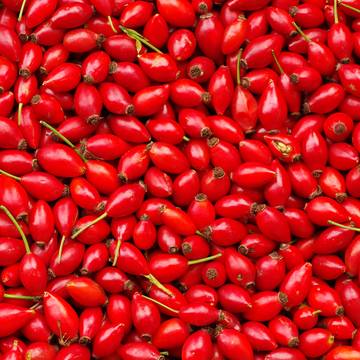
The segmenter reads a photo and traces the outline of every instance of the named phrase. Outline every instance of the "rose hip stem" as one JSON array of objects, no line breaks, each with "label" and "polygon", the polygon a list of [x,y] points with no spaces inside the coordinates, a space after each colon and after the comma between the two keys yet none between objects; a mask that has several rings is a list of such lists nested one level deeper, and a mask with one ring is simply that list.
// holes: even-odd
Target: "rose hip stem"
[{"label": "rose hip stem", "polygon": [[83,155],[76,147],[73,143],[64,136],[57,130],[53,127],[47,123],[43,121],[40,121],[40,124],[51,131],[54,135],[55,135],[70,147],[76,151],[76,152],[81,158],[85,163],[87,160]]},{"label": "rose hip stem", "polygon": [[328,220],[328,224],[336,226],[340,228],[346,229],[348,230],[352,230],[358,232],[360,232],[360,228],[355,227],[341,224],[331,220]]},{"label": "rose hip stem", "polygon": [[[27,239],[24,233],[19,224],[11,213],[4,205],[0,205],[0,210],[4,211],[6,215],[7,215],[14,225],[18,231],[23,241],[26,253],[29,254],[31,254],[31,252],[29,244]],[[17,178],[13,176],[11,176],[14,178]]]},{"label": "rose hip stem", "polygon": [[358,9],[350,5],[343,3],[339,1],[338,2],[340,4],[344,7],[355,12],[360,13],[360,9]]},{"label": "rose hip stem", "polygon": [[[139,42],[145,45],[156,52],[162,54],[163,52],[149,42],[150,41],[136,31],[132,29],[127,28],[123,26],[120,26],[120,28],[124,33],[138,42]],[[138,44],[137,43],[137,48],[139,51],[138,47]]]},{"label": "rose hip stem", "polygon": [[312,41],[302,30],[296,22],[292,22],[292,24],[300,35],[303,37],[306,42],[310,42]]},{"label": "rose hip stem", "polygon": [[179,311],[172,308],[152,298],[145,295],[142,295],[142,297],[160,306],[169,311],[173,312],[177,314],[179,313]]},{"label": "rose hip stem", "polygon": [[23,0],[21,6],[18,17],[18,21],[21,21],[25,7],[26,3],[27,0]]}]

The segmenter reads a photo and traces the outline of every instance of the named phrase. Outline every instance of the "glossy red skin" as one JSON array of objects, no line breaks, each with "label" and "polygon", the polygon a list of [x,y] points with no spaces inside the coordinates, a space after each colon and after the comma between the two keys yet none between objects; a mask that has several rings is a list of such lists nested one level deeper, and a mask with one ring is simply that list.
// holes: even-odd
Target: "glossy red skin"
[{"label": "glossy red skin", "polygon": [[92,15],[92,9],[90,5],[86,3],[75,3],[71,4],[65,5],[59,7],[52,15],[50,19],[53,23],[56,28],[65,29],[69,29],[79,27],[84,24],[89,20]]},{"label": "glossy red skin", "polygon": [[124,324],[120,323],[115,325],[108,323],[104,323],[94,339],[93,344],[92,352],[93,356],[100,357],[104,357],[110,355],[115,352],[120,345],[122,339],[124,335]]},{"label": "glossy red skin", "polygon": [[65,34],[65,32],[63,29],[55,28],[53,23],[50,21],[45,21],[39,25],[35,28],[30,36],[31,39],[40,45],[45,46],[52,46],[56,45],[61,42]]},{"label": "glossy red skin", "polygon": [[[205,263],[202,268],[202,278],[204,283],[215,288],[221,286],[225,283],[227,278],[226,273],[226,271],[224,265],[219,261],[214,261],[207,263]],[[194,287],[190,288],[193,289]]]},{"label": "glossy red skin", "polygon": [[237,285],[233,284],[223,284],[218,290],[219,301],[223,309],[232,313],[241,313],[247,310],[251,307],[252,302],[251,297],[248,291]]},{"label": "glossy red skin", "polygon": [[216,342],[218,346],[220,351],[229,359],[233,360],[237,358],[237,353],[241,353],[244,359],[249,360],[253,360],[253,351],[251,347],[250,343],[245,335],[236,330],[230,329],[223,329],[216,339]]},{"label": "glossy red skin", "polygon": [[27,78],[19,77],[18,78],[15,83],[14,87],[14,91],[15,99],[18,104],[29,104],[32,98],[37,92],[38,83],[37,78],[33,75],[31,75],[31,76]]},{"label": "glossy red skin", "polygon": [[[289,50],[293,51],[294,52],[303,54],[307,53],[308,47],[307,41],[300,35],[297,35],[290,41],[289,46]],[[315,42],[322,43],[326,43],[327,37],[327,32],[322,29],[316,28],[312,29],[308,29],[304,30],[305,35],[311,40]]]},{"label": "glossy red skin", "polygon": [[341,303],[341,299],[334,289],[325,284],[321,285],[317,285],[311,287],[307,297],[310,306],[317,309],[321,310],[321,314],[325,316],[330,316],[343,315],[344,309]]},{"label": "glossy red skin", "polygon": [[2,237],[2,245],[0,251],[0,262],[1,266],[6,266],[15,264],[25,253],[25,249],[23,243],[19,240],[15,238],[9,237]]},{"label": "glossy red skin", "polygon": [[0,168],[14,175],[20,176],[24,175],[33,171],[33,161],[34,159],[32,155],[26,152],[19,150],[2,150],[0,153]]},{"label": "glossy red skin", "polygon": [[143,26],[147,23],[151,16],[153,9],[153,5],[144,1],[140,1],[135,3],[129,3],[124,9],[121,13],[120,20],[120,24],[131,29],[135,29]]},{"label": "glossy red skin", "polygon": [[[98,243],[104,240],[109,235],[110,231],[110,227],[106,221],[102,220],[86,229],[82,232],[76,237],[79,242],[86,244],[93,244]],[[92,215],[89,215],[82,217],[78,220],[74,226],[74,232],[84,227],[96,219],[96,216]]]},{"label": "glossy red skin", "polygon": [[109,195],[117,189],[119,185],[119,181],[117,173],[116,168],[106,162],[98,160],[89,160],[86,164],[86,178],[101,194],[105,194]]},{"label": "glossy red skin", "polygon": [[126,286],[132,285],[132,283],[123,272],[118,269],[114,267],[105,267],[96,273],[95,280],[102,286],[104,290],[110,293],[116,293],[121,291],[126,290]]},{"label": "glossy red skin", "polygon": [[338,112],[331,115],[325,120],[324,125],[324,131],[327,137],[331,140],[335,142],[340,142],[346,140],[352,132],[353,128],[353,121],[351,117],[345,113]]},{"label": "glossy red skin", "polygon": [[208,13],[208,14],[201,16],[195,30],[195,34],[198,45],[204,55],[208,57],[217,63],[221,63],[223,59],[222,48],[222,44],[224,33],[224,28],[217,14],[215,13]]},{"label": "glossy red skin", "polygon": [[127,36],[122,34],[117,34],[119,35],[114,35],[107,38],[104,43],[104,48],[107,54],[113,59],[117,61],[127,61],[131,62],[135,60],[137,55],[137,49],[136,51],[135,41]]},{"label": "glossy red skin", "polygon": [[57,67],[57,66],[66,62],[69,56],[69,51],[64,45],[60,44],[51,47],[46,51],[45,51],[41,62],[41,66],[40,71],[45,74]]},{"label": "glossy red skin", "polygon": [[17,69],[16,65],[5,57],[1,55],[0,60],[0,68],[1,70],[0,85],[1,92],[9,90],[12,87],[16,80],[17,74]]},{"label": "glossy red skin", "polygon": [[55,10],[57,5],[57,1],[53,0],[43,3],[37,0],[38,1],[33,1],[28,4],[26,11],[24,15],[26,26],[29,28],[33,28],[40,24],[51,16]]},{"label": "glossy red skin", "polygon": [[360,70],[360,68],[355,64],[344,64],[339,68],[338,73],[340,80],[341,83],[344,88],[345,91],[355,96],[359,96],[359,91],[358,74]]},{"label": "glossy red skin", "polygon": [[221,49],[223,54],[227,55],[236,52],[241,46],[245,40],[248,34],[249,28],[247,19],[242,16],[239,16],[234,19],[234,21],[226,25],[224,29],[224,37],[222,41],[222,45]]},{"label": "glossy red skin", "polygon": [[52,257],[49,264],[49,270],[56,276],[62,276],[71,274],[76,269],[80,266],[82,258],[84,251],[84,245],[78,242],[70,242],[65,244],[63,250],[60,263],[59,260],[59,255],[57,250]]},{"label": "glossy red skin", "polygon": [[[81,70],[79,66],[71,63],[64,63],[59,65],[52,70],[43,81],[43,86],[45,86],[56,92],[66,92],[72,90],[77,86],[80,81],[81,75]],[[71,81],[68,80],[71,79]]]},{"label": "glossy red skin", "polygon": [[142,143],[150,141],[151,137],[143,123],[142,123],[136,118],[132,116],[122,115],[124,116],[111,116],[108,120],[109,125],[114,134],[121,138],[125,141],[129,141],[135,143]]},{"label": "glossy red skin", "polygon": [[205,82],[210,79],[211,75],[215,72],[215,65],[213,61],[207,57],[203,56],[197,56],[195,57],[194,57],[188,62],[186,72],[188,77],[194,81],[201,83]]},{"label": "glossy red skin", "polygon": [[320,278],[326,280],[334,280],[343,274],[346,270],[346,264],[342,261],[340,257],[333,255],[316,255],[312,260],[313,270],[315,275]]},{"label": "glossy red skin", "polygon": [[335,143],[329,146],[329,165],[340,171],[345,170],[349,170],[356,166],[359,161],[359,157],[357,152],[355,148],[351,145],[343,142]]},{"label": "glossy red skin", "polygon": [[66,301],[59,297],[49,292],[45,292],[43,297],[44,305],[44,311],[45,317],[49,326],[53,333],[61,338],[63,335],[61,334],[65,334],[68,340],[76,338],[78,332],[79,320],[77,315],[73,308]]},{"label": "glossy red skin", "polygon": [[280,286],[280,298],[285,295],[282,301],[284,306],[287,308],[289,308],[300,305],[306,297],[310,289],[310,285],[312,272],[311,263],[306,263],[292,269],[286,276],[282,282]]},{"label": "glossy red skin", "polygon": [[17,35],[14,30],[11,29],[2,25],[0,25],[0,30],[3,36],[2,37],[0,41],[0,50],[2,54],[3,55],[11,61],[15,62],[19,61],[20,57],[21,49],[21,44],[19,39]]},{"label": "glossy red skin", "polygon": [[298,336],[299,334],[298,329],[295,323],[291,321],[288,317],[279,315],[281,316],[276,317],[270,321],[268,326],[270,331],[275,338],[276,342],[281,346],[290,347],[296,347],[299,342]]},{"label": "glossy red skin", "polygon": [[337,23],[332,25],[329,30],[328,35],[328,45],[336,57],[341,62],[346,62],[351,56],[353,48],[353,41],[351,32],[349,28],[345,24],[341,23]]},{"label": "glossy red skin", "polygon": [[52,334],[46,322],[46,320],[44,316],[41,312],[37,312],[32,320],[25,325],[22,329],[23,334],[29,341],[34,342],[40,341],[43,342],[48,342],[50,339]]},{"label": "glossy red skin", "polygon": [[243,324],[242,331],[246,336],[252,348],[256,351],[270,351],[274,350],[277,346],[275,339],[267,327],[263,323],[252,321],[250,321]]},{"label": "glossy red skin", "polygon": [[107,315],[110,321],[115,324],[123,323],[125,332],[128,333],[130,329],[132,324],[131,311],[131,303],[129,299],[123,295],[111,295],[109,298],[109,302],[107,308]]},{"label": "glossy red skin", "polygon": [[274,252],[257,260],[256,265],[256,288],[261,291],[271,290],[275,290],[280,284],[284,278],[286,273],[286,268],[284,259],[280,255]]},{"label": "glossy red skin", "polygon": [[120,355],[122,359],[127,360],[134,360],[143,359],[155,360],[161,357],[159,350],[153,345],[149,343],[141,342],[128,342],[128,343],[120,347],[117,353]]},{"label": "glossy red skin", "polygon": [[53,96],[45,93],[40,94],[42,95],[36,95],[32,97],[31,102],[31,107],[35,114],[37,118],[48,123],[52,125],[56,125],[64,121],[65,118],[63,109],[60,102]]},{"label": "glossy red skin", "polygon": [[263,234],[268,237],[272,240],[280,242],[286,243],[290,242],[291,238],[291,229],[289,224],[285,216],[275,208],[271,207],[266,207],[262,209],[260,205],[259,211],[256,212],[255,220],[257,225]]},{"label": "glossy red skin", "polygon": [[320,196],[307,203],[305,209],[310,219],[314,224],[322,226],[328,226],[328,220],[332,220],[336,222],[345,223],[349,218],[349,216],[344,208],[334,200],[330,198],[322,196]]},{"label": "glossy red skin", "polygon": [[152,44],[158,48],[162,48],[166,43],[168,39],[169,35],[169,30],[168,25],[166,21],[163,16],[158,13],[150,17],[146,23],[144,27],[143,34],[150,42]]},{"label": "glossy red skin", "polygon": [[318,88],[309,98],[305,106],[308,106],[309,112],[313,112],[317,114],[323,114],[328,113],[336,109],[344,99],[345,93],[343,87],[338,84],[325,84]]},{"label": "glossy red skin", "polygon": [[182,127],[175,121],[173,119],[164,117],[165,118],[157,118],[146,121],[146,127],[150,133],[153,138],[158,141],[164,142],[175,145],[181,143],[183,140],[184,135],[184,131]]},{"label": "glossy red skin", "polygon": [[344,360],[347,358],[351,358],[355,360],[360,359],[360,351],[349,346],[337,346],[326,354],[325,359],[326,360]]},{"label": "glossy red skin", "polygon": [[42,168],[51,174],[56,176],[69,177],[74,177],[78,176],[83,175],[86,169],[85,165],[81,158],[74,150],[69,147],[65,145],[59,144],[52,144],[41,148],[37,152],[37,159]]},{"label": "glossy red skin", "polygon": [[[101,35],[99,35],[95,32],[89,29],[83,29],[79,28],[67,32],[64,37],[63,42],[62,48],[72,53],[84,53],[91,50],[96,49],[97,45],[101,44],[104,40]],[[44,56],[45,60],[46,53],[45,51]],[[60,45],[56,46],[60,48]],[[50,48],[48,51],[52,50]]]},{"label": "glossy red skin", "polygon": [[153,115],[160,111],[167,101],[169,97],[170,93],[170,89],[168,85],[160,85],[158,86],[152,86],[142,89],[135,94],[133,100],[135,108],[135,114],[140,117]]},{"label": "glossy red skin", "polygon": [[150,84],[149,80],[145,73],[139,65],[129,62],[120,62],[118,63],[112,62],[110,71],[112,76],[116,82],[130,92],[136,93],[136,92],[141,90],[149,86]]},{"label": "glossy red skin", "polygon": [[334,339],[330,332],[330,331],[318,328],[312,328],[314,329],[308,330],[300,335],[300,342],[299,349],[307,356],[311,357],[315,357],[324,355],[327,351],[331,349],[332,345],[333,345]]},{"label": "glossy red skin", "polygon": [[215,289],[214,289],[207,285],[199,284],[197,285],[193,285],[190,289],[186,291],[185,295],[188,302],[193,303],[195,302],[208,304],[212,306],[216,306],[218,301],[218,295]]},{"label": "glossy red skin", "polygon": [[360,290],[356,283],[350,279],[346,277],[340,277],[336,283],[335,287],[336,291],[340,297],[342,303],[344,307],[346,314],[355,325],[358,326],[360,319],[356,309],[359,303],[360,299]]},{"label": "glossy red skin", "polygon": [[254,189],[258,189],[273,181],[275,178],[275,172],[267,165],[255,162],[248,162],[246,163],[240,164],[232,174],[232,179],[236,184],[245,188]]},{"label": "glossy red skin", "polygon": [[4,117],[8,117],[10,114],[13,108],[15,99],[14,95],[11,91],[7,91],[2,94],[0,94],[0,116]]},{"label": "glossy red skin", "polygon": [[73,356],[77,356],[83,360],[89,360],[90,358],[90,352],[88,348],[84,346],[77,344],[72,344],[67,347],[63,347],[58,353],[56,357],[56,360],[70,360]]},{"label": "glossy red skin", "polygon": [[26,191],[21,185],[11,178],[1,175],[0,178],[0,184],[2,185],[0,188],[0,200],[3,205],[9,209],[9,210],[15,217],[20,218],[27,215],[29,211],[29,198]]},{"label": "glossy red skin", "polygon": [[87,307],[93,307],[100,306],[106,303],[107,298],[103,289],[97,283],[90,279],[86,277],[79,277],[72,280],[67,283],[66,288],[69,294],[76,302],[82,306]]},{"label": "glossy red skin", "polygon": [[204,230],[206,236],[210,239],[213,244],[220,246],[230,246],[235,244],[239,242],[246,236],[247,232],[245,226],[241,223],[233,219],[229,218],[220,218],[212,222],[207,229]]},{"label": "glossy red skin", "polygon": [[133,240],[137,247],[143,250],[147,250],[151,248],[155,244],[157,236],[156,231],[156,229],[154,225],[150,220],[146,219],[140,219],[140,221],[135,225],[133,233]]},{"label": "glossy red skin", "polygon": [[31,210],[29,217],[29,230],[32,237],[35,242],[44,244],[49,242],[50,239],[53,234],[54,230],[54,218],[51,207],[43,200],[39,200],[34,206]]},{"label": "glossy red skin", "polygon": [[230,181],[229,176],[225,173],[223,169],[218,167],[213,168],[204,173],[201,180],[201,186],[200,188],[202,193],[206,195],[210,201],[215,201],[221,198],[229,192],[230,186]]},{"label": "glossy red skin", "polygon": [[86,120],[86,122],[91,124],[95,124],[100,121],[100,116],[103,104],[103,101],[100,93],[95,87],[95,86],[84,83],[81,83],[76,89],[74,99],[74,106],[76,114],[82,118]]},{"label": "glossy red skin", "polygon": [[56,228],[62,236],[66,237],[70,236],[73,228],[78,218],[78,210],[76,205],[74,201],[70,198],[63,198],[56,202],[53,208],[54,220]]},{"label": "glossy red skin", "polygon": [[84,254],[81,270],[80,269],[81,274],[86,275],[89,273],[93,273],[100,270],[105,267],[108,261],[109,253],[108,255],[108,250],[105,244],[99,243],[101,244],[94,244],[87,248]]},{"label": "glossy red skin", "polygon": [[241,286],[245,288],[249,288],[253,287],[255,280],[256,275],[256,271],[255,267],[251,261],[243,255],[239,253],[233,248],[229,247],[224,250],[223,260],[225,265],[226,272],[230,281],[235,284]]},{"label": "glossy red skin", "polygon": [[221,167],[226,173],[230,173],[236,170],[239,165],[240,165],[241,161],[237,148],[233,145],[227,142],[214,137],[207,141],[209,147],[210,155],[210,159],[213,166],[217,167]]},{"label": "glossy red skin", "polygon": [[335,316],[337,317],[328,318],[325,320],[325,324],[327,328],[328,329],[332,332],[335,337],[335,339],[343,340],[352,339],[354,335],[355,330],[356,331],[354,326],[350,320],[345,316]]},{"label": "glossy red skin", "polygon": [[160,326],[154,335],[152,341],[155,346],[160,349],[170,349],[177,348],[183,345],[189,335],[188,325],[180,319],[175,318],[171,318],[162,322]]},{"label": "glossy red skin", "polygon": [[199,330],[189,336],[184,343],[182,350],[181,358],[185,360],[196,360],[194,359],[203,360],[210,359],[212,355],[213,351],[213,344],[212,346],[210,335],[206,332],[202,330]]},{"label": "glossy red skin", "polygon": [[186,133],[186,134],[192,138],[202,138],[207,137],[211,135],[210,124],[209,118],[202,112],[194,109],[188,108],[184,108],[179,111],[179,123]]},{"label": "glossy red skin", "polygon": [[344,229],[340,229],[339,227],[333,226],[327,229],[321,233],[319,237],[315,239],[314,244],[314,249],[315,253],[320,254],[334,254],[338,251],[345,249],[350,243],[354,235],[353,231]]}]

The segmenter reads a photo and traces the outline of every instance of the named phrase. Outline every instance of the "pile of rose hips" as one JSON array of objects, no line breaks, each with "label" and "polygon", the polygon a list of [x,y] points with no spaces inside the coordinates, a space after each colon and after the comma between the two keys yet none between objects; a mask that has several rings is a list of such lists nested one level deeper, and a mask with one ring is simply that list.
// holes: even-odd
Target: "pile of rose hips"
[{"label": "pile of rose hips", "polygon": [[107,360],[149,360],[172,359],[197,360],[303,360],[307,359],[360,360],[360,234],[360,162],[360,66],[355,63],[360,59],[360,0],[158,0],[154,2],[139,0],[1,0],[0,17],[0,360],[87,360],[91,358]]}]

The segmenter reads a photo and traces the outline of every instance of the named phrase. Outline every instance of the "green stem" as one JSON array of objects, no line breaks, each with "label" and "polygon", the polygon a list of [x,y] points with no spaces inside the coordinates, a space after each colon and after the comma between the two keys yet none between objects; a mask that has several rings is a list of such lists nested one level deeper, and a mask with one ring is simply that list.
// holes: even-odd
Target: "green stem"
[{"label": "green stem", "polygon": [[340,3],[340,5],[346,8],[348,8],[348,9],[353,11],[357,13],[360,13],[360,9],[358,9],[350,5],[344,4],[345,3]]},{"label": "green stem", "polygon": [[22,3],[18,17],[18,21],[21,21],[25,7],[26,3],[26,0],[23,0]]},{"label": "green stem", "polygon": [[121,244],[121,240],[120,237],[117,241],[117,242],[114,254],[114,258],[112,264],[112,266],[116,266],[119,256],[119,253]]},{"label": "green stem", "polygon": [[169,290],[160,282],[156,279],[154,275],[150,274],[145,274],[147,275],[142,275],[147,279],[151,282],[151,283],[157,287],[169,296],[172,297],[174,297],[173,293]]},{"label": "green stem", "polygon": [[44,121],[40,121],[40,124],[51,131],[53,133],[60,139],[64,142],[70,147],[74,149],[75,149],[75,145],[69,140],[64,136],[56,129]]},{"label": "green stem", "polygon": [[190,141],[190,138],[184,135],[183,137],[183,141],[187,141],[186,142]]},{"label": "green stem", "polygon": [[22,229],[19,224],[15,218],[11,213],[4,205],[0,205],[0,209],[4,211],[5,213],[9,218],[15,226],[19,233],[23,241],[25,248],[27,254],[30,254],[31,252],[28,241]]},{"label": "green stem", "polygon": [[311,42],[311,40],[302,30],[296,23],[297,22],[292,22],[292,24],[300,35],[304,38],[305,41],[310,42]]},{"label": "green stem", "polygon": [[74,239],[84,231],[93,225],[106,218],[108,214],[105,211],[104,213],[92,221],[80,228],[75,232],[72,234],[71,239]]},{"label": "green stem", "polygon": [[11,299],[27,300],[36,301],[38,300],[39,296],[29,296],[25,295],[7,294],[5,293],[3,296],[4,298]]},{"label": "green stem", "polygon": [[222,256],[222,255],[223,254],[219,253],[208,257],[194,260],[188,261],[188,265],[193,265],[209,261],[214,260]]},{"label": "green stem", "polygon": [[76,151],[76,152],[81,158],[84,162],[87,162],[87,160],[76,147],[72,142],[63,135],[56,129],[46,122],[44,121],[40,121],[40,124],[51,131],[54,134],[65,143],[70,147]]},{"label": "green stem", "polygon": [[172,308],[152,298],[144,295],[142,295],[142,297],[150,301],[151,301],[167,310],[175,313],[179,313],[179,311]]},{"label": "green stem", "polygon": [[60,264],[61,260],[62,254],[65,241],[66,237],[67,236],[63,235],[62,236],[60,243],[58,255],[58,261]]},{"label": "green stem", "polygon": [[11,174],[1,169],[0,170],[0,174],[7,176],[17,181],[21,181],[21,178]]},{"label": "green stem", "polygon": [[238,54],[237,57],[237,63],[236,68],[237,74],[236,72],[237,78],[237,85],[241,85],[241,58],[243,50],[244,49],[240,49]]},{"label": "green stem", "polygon": [[280,74],[284,74],[284,71],[278,59],[274,50],[270,51],[272,52],[272,55],[275,63],[280,73]]},{"label": "green stem", "polygon": [[18,126],[20,126],[22,122],[22,113],[23,103],[19,103],[18,108]]},{"label": "green stem", "polygon": [[110,26],[114,33],[118,33],[118,32],[115,27],[112,21],[112,20],[111,16],[106,17],[108,18],[108,22]]},{"label": "green stem", "polygon": [[135,40],[141,41],[140,42],[156,52],[162,54],[163,52],[149,42],[150,41],[141,35],[141,34],[136,31],[132,29],[129,29],[123,26],[120,26],[120,29],[127,35]]},{"label": "green stem", "polygon": [[198,230],[196,230],[195,234],[207,240],[208,240],[208,237],[200,231]]},{"label": "green stem", "polygon": [[334,4],[333,8],[334,14],[334,23],[337,24],[339,23],[338,10],[338,0],[334,0]]},{"label": "green stem", "polygon": [[336,226],[344,229],[351,230],[358,232],[360,232],[360,228],[350,226],[341,224],[331,220],[328,220],[328,224]]}]

